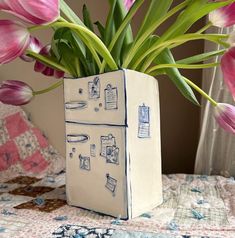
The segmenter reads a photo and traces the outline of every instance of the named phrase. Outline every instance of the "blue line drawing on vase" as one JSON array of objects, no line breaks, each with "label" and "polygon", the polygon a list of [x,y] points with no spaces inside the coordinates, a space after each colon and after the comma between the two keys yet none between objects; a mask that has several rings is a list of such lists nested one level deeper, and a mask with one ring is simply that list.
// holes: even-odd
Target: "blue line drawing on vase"
[{"label": "blue line drawing on vase", "polygon": [[70,102],[66,102],[65,105],[65,109],[70,110],[81,110],[87,108],[88,104],[86,101],[72,101]]},{"label": "blue line drawing on vase", "polygon": [[96,145],[95,144],[91,144],[90,147],[90,154],[92,157],[96,157]]},{"label": "blue line drawing on vase", "polygon": [[118,92],[117,87],[112,87],[112,85],[110,84],[108,84],[105,89],[104,92],[105,90],[105,110],[114,110],[118,109]]},{"label": "blue line drawing on vase", "polygon": [[100,81],[99,77],[95,77],[93,81],[88,82],[88,89],[89,95],[89,99],[96,99],[100,98]]},{"label": "blue line drawing on vase", "polygon": [[89,135],[83,134],[68,134],[67,137],[67,142],[70,143],[85,143],[90,139]]},{"label": "blue line drawing on vase", "polygon": [[146,107],[144,103],[142,106],[139,106],[138,115],[139,124],[138,127],[138,138],[150,138],[150,107],[147,106]]},{"label": "blue line drawing on vase", "polygon": [[107,179],[105,187],[110,191],[112,192],[113,196],[115,196],[116,189],[117,185],[117,180],[112,177],[108,174],[106,174],[106,179]]},{"label": "blue line drawing on vase", "polygon": [[80,153],[79,157],[80,163],[80,169],[90,171],[91,169],[90,161],[90,157],[84,156],[83,157]]},{"label": "blue line drawing on vase", "polygon": [[111,134],[107,135],[109,136],[101,136],[101,151],[100,155],[103,157],[107,158],[107,147],[117,146],[116,145],[116,141],[115,137]]},{"label": "blue line drawing on vase", "polygon": [[106,162],[109,163],[115,164],[118,165],[119,163],[119,148],[114,145],[112,146],[107,146],[106,149]]}]

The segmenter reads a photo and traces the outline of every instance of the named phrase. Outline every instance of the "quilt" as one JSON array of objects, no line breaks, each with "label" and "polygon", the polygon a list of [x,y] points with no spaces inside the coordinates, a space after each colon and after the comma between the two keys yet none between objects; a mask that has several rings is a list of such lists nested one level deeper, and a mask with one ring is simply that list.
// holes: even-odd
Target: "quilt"
[{"label": "quilt", "polygon": [[42,178],[31,177],[22,175],[18,176],[4,177],[0,175],[0,238],[65,238],[110,238],[180,238],[231,238],[235,237],[235,182],[234,178],[226,178],[219,176],[210,176],[188,175],[183,174],[163,175],[163,188],[164,200],[162,204],[153,210],[145,213],[138,217],[128,221],[124,221],[117,218],[106,216],[80,208],[68,206],[66,203],[65,180],[65,172],[57,174],[49,175]]}]

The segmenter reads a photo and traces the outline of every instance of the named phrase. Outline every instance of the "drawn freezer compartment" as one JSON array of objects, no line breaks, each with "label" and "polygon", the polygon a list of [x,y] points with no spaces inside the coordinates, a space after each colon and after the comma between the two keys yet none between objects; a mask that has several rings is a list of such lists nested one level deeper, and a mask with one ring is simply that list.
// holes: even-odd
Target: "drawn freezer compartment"
[{"label": "drawn freezer compartment", "polygon": [[150,138],[150,108],[144,104],[141,106],[139,106],[138,114],[139,120],[138,133],[138,137],[141,138]]}]

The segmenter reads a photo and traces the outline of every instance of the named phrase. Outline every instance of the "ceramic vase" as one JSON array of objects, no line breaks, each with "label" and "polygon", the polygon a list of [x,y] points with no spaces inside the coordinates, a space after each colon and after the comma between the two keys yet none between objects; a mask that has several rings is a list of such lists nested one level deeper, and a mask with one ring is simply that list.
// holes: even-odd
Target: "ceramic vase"
[{"label": "ceramic vase", "polygon": [[84,208],[104,214],[125,219],[131,219],[151,210],[162,203],[161,154],[160,129],[160,117],[158,84],[155,78],[139,72],[124,69],[99,75],[76,79],[64,78],[65,117],[66,123],[66,191],[68,204]]}]

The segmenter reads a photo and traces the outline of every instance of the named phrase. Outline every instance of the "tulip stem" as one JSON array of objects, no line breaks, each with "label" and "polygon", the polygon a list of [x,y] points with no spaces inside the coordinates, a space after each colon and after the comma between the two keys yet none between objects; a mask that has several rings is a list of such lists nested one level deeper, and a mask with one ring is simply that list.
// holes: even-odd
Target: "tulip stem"
[{"label": "tulip stem", "polygon": [[61,65],[42,55],[29,50],[26,51],[27,56],[29,56],[47,65],[48,66],[53,68],[57,70],[60,70],[66,73],[70,74],[72,73],[68,71],[68,69]]},{"label": "tulip stem", "polygon": [[214,99],[213,99],[206,93],[204,91],[191,81],[185,77],[182,78],[186,81],[186,83],[196,90],[196,91],[209,101],[212,105],[216,107],[218,104]]},{"label": "tulip stem", "polygon": [[[60,28],[67,27],[74,30],[77,34],[77,30],[85,38],[85,42],[83,39],[83,41],[86,46],[90,45],[91,46],[102,56],[104,60],[109,66],[112,70],[116,70],[119,68],[118,67],[112,56],[110,52],[100,38],[94,33],[87,28],[83,26],[74,24],[75,23],[63,22],[54,22],[56,23],[52,23],[51,26],[58,27]],[[89,44],[88,42],[89,40]]]},{"label": "tulip stem", "polygon": [[216,67],[221,64],[217,63],[209,63],[207,64],[161,64],[154,66],[153,67],[148,69],[145,73],[150,74],[154,76],[155,74],[154,72],[157,70],[166,68],[170,68],[187,69],[202,69],[207,68]]},{"label": "tulip stem", "polygon": [[200,34],[204,32],[212,26],[213,26],[212,22],[208,22],[205,26],[195,33]]},{"label": "tulip stem", "polygon": [[54,84],[49,87],[42,90],[36,91],[33,92],[33,94],[34,96],[46,93],[53,90],[58,87],[62,85],[63,85],[63,80],[60,80],[60,81]]}]

